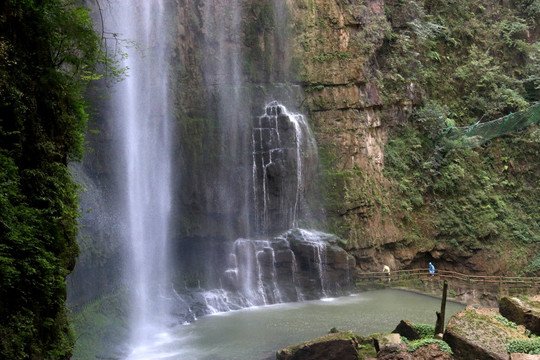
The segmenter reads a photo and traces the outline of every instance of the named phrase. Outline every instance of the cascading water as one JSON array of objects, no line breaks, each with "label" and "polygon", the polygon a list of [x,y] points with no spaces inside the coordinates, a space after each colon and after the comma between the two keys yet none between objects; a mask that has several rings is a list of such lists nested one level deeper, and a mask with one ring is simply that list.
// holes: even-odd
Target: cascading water
[{"label": "cascading water", "polygon": [[252,164],[254,211],[256,215],[256,228],[258,233],[266,234],[298,226],[299,215],[306,215],[307,204],[306,195],[307,187],[316,175],[316,170],[318,163],[317,149],[314,138],[304,115],[289,112],[286,107],[275,100],[266,105],[264,114],[255,120],[252,132],[253,159]]},{"label": "cascading water", "polygon": [[111,21],[122,38],[134,41],[136,45],[127,49],[128,56],[123,65],[129,68],[129,76],[116,88],[112,98],[117,129],[121,136],[118,150],[122,155],[123,163],[117,168],[122,172],[119,176],[125,185],[124,203],[122,207],[126,224],[124,238],[130,252],[127,257],[124,278],[130,298],[130,342],[134,347],[141,346],[170,323],[170,269],[168,255],[168,235],[171,205],[171,124],[169,110],[168,75],[168,60],[166,56],[166,27],[164,0],[148,0],[140,1],[122,0],[111,2]]},{"label": "cascading water", "polygon": [[[212,154],[217,160],[210,176],[204,175],[205,186],[203,204],[208,215],[203,220],[212,231],[216,226],[219,230],[202,237],[198,242],[207,244],[204,248],[189,254],[188,261],[199,269],[205,287],[219,287],[219,290],[205,290],[204,296],[209,312],[231,308],[316,298],[324,295],[322,279],[326,270],[321,246],[332,246],[321,240],[316,248],[297,234],[271,237],[309,223],[310,208],[307,195],[314,192],[318,160],[316,143],[304,115],[288,111],[286,106],[272,98],[288,101],[288,92],[273,84],[253,86],[246,70],[252,50],[245,47],[246,41],[253,41],[252,30],[243,29],[247,18],[261,10],[257,5],[233,0],[203,0],[198,7],[201,15],[202,73],[206,96],[210,101],[205,114],[214,121],[217,136],[212,138]],[[268,82],[285,81],[289,70],[285,21],[287,7],[284,3],[271,1],[265,13],[276,22],[276,34],[264,39],[267,58],[262,61],[269,65],[264,71]],[[252,121],[254,112],[263,104],[255,105],[257,94],[265,94],[260,99],[269,99],[263,114]],[[297,243],[303,241],[308,245],[310,252],[297,253]],[[229,261],[223,261],[226,257],[226,247],[219,246],[224,243],[231,243]],[[180,257],[193,248],[192,243],[183,245]],[[198,264],[200,257],[219,260]],[[274,67],[272,56],[281,64]],[[187,241],[195,241],[189,235]]]},{"label": "cascading water", "polygon": [[344,250],[337,246],[337,237],[324,233],[312,230],[298,229],[291,229],[280,235],[267,240],[238,239],[234,242],[231,265],[224,273],[222,294],[226,294],[228,303],[240,307],[263,305],[294,301],[300,301],[346,293],[350,287],[349,280],[350,269],[354,268],[354,260],[346,254]]},{"label": "cascading water", "polygon": [[205,0],[201,2],[203,26],[206,36],[203,45],[204,58],[202,59],[203,75],[206,90],[211,98],[210,106],[214,108],[219,134],[216,140],[219,144],[217,156],[219,160],[212,182],[211,188],[206,189],[214,208],[210,210],[219,213],[224,219],[220,225],[227,236],[233,236],[233,234],[249,232],[249,208],[246,181],[249,169],[245,165],[247,160],[241,155],[249,151],[249,124],[243,120],[249,117],[249,96],[244,89],[245,82],[243,71],[244,54],[242,44],[242,20],[244,4],[239,0]]}]

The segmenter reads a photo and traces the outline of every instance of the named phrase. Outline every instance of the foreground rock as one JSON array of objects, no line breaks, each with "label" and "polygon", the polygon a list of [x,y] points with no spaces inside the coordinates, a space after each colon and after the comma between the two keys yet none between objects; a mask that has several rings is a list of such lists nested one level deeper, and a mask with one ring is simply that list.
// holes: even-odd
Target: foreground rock
[{"label": "foreground rock", "polygon": [[440,350],[438,344],[429,344],[429,345],[420,347],[419,349],[412,353],[408,352],[406,345],[402,344],[391,347],[386,347],[379,352],[376,359],[379,360],[444,360],[450,360],[454,359],[451,355]]},{"label": "foreground rock", "polygon": [[365,339],[355,335],[351,332],[338,332],[340,333],[329,334],[313,340],[279,350],[276,355],[276,360],[353,360],[364,359],[366,356],[375,355],[375,351],[372,339]]},{"label": "foreground rock", "polygon": [[527,300],[522,299],[515,297],[505,297],[500,300],[499,307],[499,312],[509,320],[515,322],[516,324],[523,325],[535,335],[540,335],[540,295]]},{"label": "foreground rock", "polygon": [[410,341],[416,340],[420,339],[420,335],[418,333],[414,328],[413,324],[411,323],[407,320],[401,320],[401,321],[398,325],[392,332],[392,333],[396,333],[406,338]]},{"label": "foreground rock", "polygon": [[444,340],[449,344],[454,353],[454,358],[466,360],[470,359],[483,360],[508,360],[509,356],[507,352],[505,344],[511,339],[518,338],[527,338],[524,333],[505,325],[494,316],[499,314],[496,309],[486,308],[477,309],[468,306],[465,310],[453,316],[448,323],[444,336]]},{"label": "foreground rock", "polygon": [[439,344],[430,344],[419,348],[413,352],[409,352],[408,345],[402,342],[400,335],[396,333],[388,334],[380,334],[367,338],[355,335],[351,332],[341,332],[323,336],[319,338],[286,348],[278,351],[276,356],[276,360],[365,360],[371,359],[386,360],[420,360],[424,359],[453,360],[452,356],[440,350]]}]

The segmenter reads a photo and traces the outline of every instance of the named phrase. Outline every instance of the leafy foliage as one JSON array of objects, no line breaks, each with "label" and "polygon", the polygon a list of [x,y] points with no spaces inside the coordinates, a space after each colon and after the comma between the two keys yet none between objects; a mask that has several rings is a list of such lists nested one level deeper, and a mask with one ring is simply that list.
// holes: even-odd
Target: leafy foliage
[{"label": "leafy foliage", "polygon": [[[387,12],[394,26],[393,33],[387,37],[379,55],[383,70],[380,79],[387,102],[404,97],[414,83],[416,90],[412,120],[394,129],[385,149],[385,176],[393,182],[393,191],[397,196],[391,207],[391,217],[400,218],[406,238],[419,239],[432,238],[457,255],[469,256],[479,248],[497,253],[505,252],[510,272],[533,274],[540,269],[536,261],[527,266],[527,261],[538,252],[540,233],[538,208],[534,205],[540,200],[537,158],[540,148],[535,136],[537,128],[533,126],[518,134],[495,139],[484,147],[472,149],[457,149],[449,139],[440,139],[440,135],[449,126],[462,126],[495,119],[525,108],[540,99],[537,75],[539,65],[539,48],[529,34],[537,32],[537,7],[531,2],[516,2],[510,7],[485,1],[476,2],[431,0],[421,3],[411,0],[389,2]],[[421,222],[421,227],[412,226]]]},{"label": "leafy foliage", "polygon": [[26,1],[5,0],[0,7],[0,239],[0,352],[5,359],[68,359],[74,340],[65,315],[65,278],[72,268],[78,251],[76,241],[78,209],[75,185],[67,168],[67,161],[81,158],[87,116],[83,93],[89,75],[93,73],[97,61],[101,56],[99,37],[94,33],[87,10],[70,0]]},{"label": "leafy foliage", "polygon": [[438,345],[440,350],[447,353],[451,355],[453,353],[450,347],[447,343],[443,341],[438,339],[429,338],[425,338],[423,339],[417,340],[410,342],[409,346],[407,351],[412,353],[413,352],[417,351],[420,347],[426,346],[432,344],[436,344]]},{"label": "leafy foliage", "polygon": [[512,353],[535,354],[540,354],[540,338],[531,338],[529,339],[513,339],[508,342],[506,346],[508,353]]},{"label": "leafy foliage", "polygon": [[434,334],[435,329],[435,325],[425,324],[413,324],[414,329],[422,339],[427,338],[432,338]]}]

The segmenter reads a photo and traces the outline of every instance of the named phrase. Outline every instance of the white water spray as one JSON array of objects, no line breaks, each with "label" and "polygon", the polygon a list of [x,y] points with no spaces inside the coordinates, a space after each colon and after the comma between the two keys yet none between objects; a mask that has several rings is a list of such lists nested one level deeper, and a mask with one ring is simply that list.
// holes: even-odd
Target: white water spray
[{"label": "white water spray", "polygon": [[166,27],[164,0],[148,0],[140,1],[120,0],[111,2],[111,22],[121,38],[137,44],[126,50],[128,56],[123,65],[129,68],[128,78],[118,85],[112,98],[118,130],[122,135],[118,150],[124,163],[118,167],[125,186],[123,210],[126,221],[125,241],[130,252],[126,262],[125,281],[130,297],[130,343],[136,348],[133,354],[138,359],[142,348],[158,334],[163,332],[169,323],[169,308],[173,295],[170,288],[169,263],[167,258],[169,219],[171,207],[171,130],[168,97],[168,67],[166,53]]}]

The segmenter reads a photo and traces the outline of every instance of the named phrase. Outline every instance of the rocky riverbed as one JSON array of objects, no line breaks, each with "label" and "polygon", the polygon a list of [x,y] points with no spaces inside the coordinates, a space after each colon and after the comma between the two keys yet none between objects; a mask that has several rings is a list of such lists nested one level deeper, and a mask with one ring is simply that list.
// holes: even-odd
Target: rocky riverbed
[{"label": "rocky riverbed", "polygon": [[276,355],[276,360],[354,360],[365,359],[404,360],[413,359],[468,360],[472,359],[485,360],[517,360],[540,359],[540,339],[540,326],[540,296],[530,297],[505,297],[500,300],[498,308],[470,306],[452,317],[449,321],[443,334],[433,334],[434,328],[429,325],[413,324],[403,319],[391,334],[374,334],[366,337],[357,335],[348,331],[340,332],[335,329],[329,334],[319,338],[279,350]]}]

